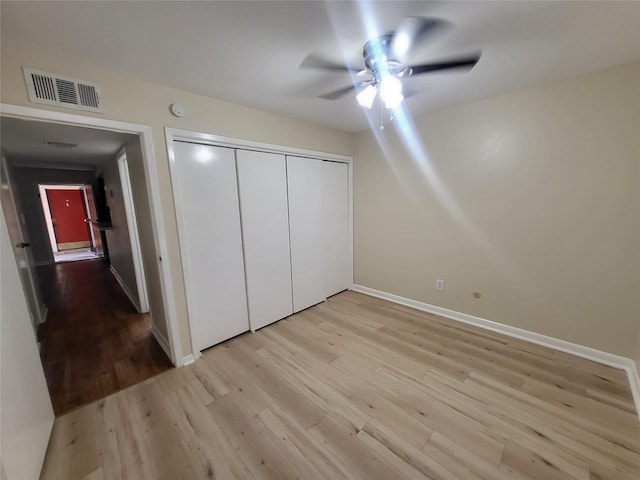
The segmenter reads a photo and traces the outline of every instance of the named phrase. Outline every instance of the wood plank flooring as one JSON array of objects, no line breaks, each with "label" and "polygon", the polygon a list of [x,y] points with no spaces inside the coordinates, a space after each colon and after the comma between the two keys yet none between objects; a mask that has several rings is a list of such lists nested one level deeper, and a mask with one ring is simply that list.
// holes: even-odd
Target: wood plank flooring
[{"label": "wood plank flooring", "polygon": [[149,314],[138,314],[109,270],[108,265],[100,260],[86,260],[37,267],[45,303],[49,308],[47,320],[39,329],[38,336],[41,343],[41,357],[55,413],[59,415],[79,406],[105,397],[117,391],[140,382],[170,368],[171,363],[151,334],[151,320]]},{"label": "wood plank flooring", "polygon": [[186,368],[174,369],[56,419],[41,479],[75,480],[138,479],[466,479],[640,479],[640,422],[636,415],[625,372],[566,354],[353,292],[344,292],[317,306],[251,334],[245,334],[206,351],[201,359]]}]

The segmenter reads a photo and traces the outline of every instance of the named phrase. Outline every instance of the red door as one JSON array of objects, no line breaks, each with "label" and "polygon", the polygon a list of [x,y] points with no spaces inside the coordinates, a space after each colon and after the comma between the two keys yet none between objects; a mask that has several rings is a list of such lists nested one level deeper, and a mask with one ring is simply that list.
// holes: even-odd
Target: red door
[{"label": "red door", "polygon": [[59,250],[64,250],[91,247],[90,243],[88,229],[85,220],[86,216],[84,199],[81,190],[75,189],[62,190],[54,189],[47,189],[46,191],[57,244]]}]

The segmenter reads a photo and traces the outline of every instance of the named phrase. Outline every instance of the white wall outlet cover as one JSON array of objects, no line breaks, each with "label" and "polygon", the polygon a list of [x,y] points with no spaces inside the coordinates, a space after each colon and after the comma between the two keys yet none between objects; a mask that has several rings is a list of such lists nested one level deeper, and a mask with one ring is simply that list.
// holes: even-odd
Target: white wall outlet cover
[{"label": "white wall outlet cover", "polygon": [[186,112],[186,107],[182,104],[176,103],[174,103],[170,105],[170,110],[173,115],[177,117],[181,117],[185,116]]}]

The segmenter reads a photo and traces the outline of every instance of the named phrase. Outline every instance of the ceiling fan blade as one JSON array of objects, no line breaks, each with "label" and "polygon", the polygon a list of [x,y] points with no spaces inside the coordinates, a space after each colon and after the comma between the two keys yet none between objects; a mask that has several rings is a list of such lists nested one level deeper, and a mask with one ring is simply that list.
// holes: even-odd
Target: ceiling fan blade
[{"label": "ceiling fan blade", "polygon": [[321,95],[319,95],[319,98],[330,100],[334,100],[338,99],[356,89],[356,85],[350,85]]},{"label": "ceiling fan blade", "polygon": [[310,68],[341,72],[348,72],[357,73],[361,71],[362,67],[354,67],[333,62],[322,57],[314,53],[307,55],[298,68]]},{"label": "ceiling fan blade", "polygon": [[474,67],[480,58],[481,55],[478,51],[478,53],[463,57],[457,59],[418,65],[414,65],[410,66],[411,76],[432,72],[457,69],[465,69],[469,70]]},{"label": "ceiling fan blade", "polygon": [[413,16],[404,18],[393,35],[391,42],[391,52],[396,60],[405,62],[409,52],[430,36],[451,25],[450,23],[444,20],[436,18],[422,17]]}]

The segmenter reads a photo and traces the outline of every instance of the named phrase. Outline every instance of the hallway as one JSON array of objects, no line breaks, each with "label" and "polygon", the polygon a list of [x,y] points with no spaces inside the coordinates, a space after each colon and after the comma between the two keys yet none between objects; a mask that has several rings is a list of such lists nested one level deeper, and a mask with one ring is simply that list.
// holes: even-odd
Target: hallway
[{"label": "hallway", "polygon": [[140,382],[172,367],[170,361],[151,334],[151,320],[149,314],[138,314],[116,281],[105,262],[98,260],[86,260],[37,267],[44,301],[49,309],[46,322],[40,326],[38,336],[41,346],[41,357],[53,406],[56,416]]}]

